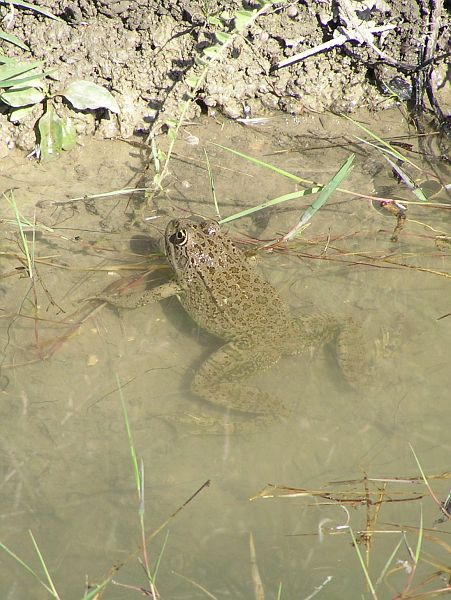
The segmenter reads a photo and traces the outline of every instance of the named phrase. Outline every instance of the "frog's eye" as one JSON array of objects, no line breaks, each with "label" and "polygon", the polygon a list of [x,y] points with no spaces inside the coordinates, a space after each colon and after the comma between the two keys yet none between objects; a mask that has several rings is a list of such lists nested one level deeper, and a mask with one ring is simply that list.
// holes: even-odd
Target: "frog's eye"
[{"label": "frog's eye", "polygon": [[187,241],[187,233],[186,229],[178,229],[171,237],[171,241],[174,245],[181,246],[185,245]]}]

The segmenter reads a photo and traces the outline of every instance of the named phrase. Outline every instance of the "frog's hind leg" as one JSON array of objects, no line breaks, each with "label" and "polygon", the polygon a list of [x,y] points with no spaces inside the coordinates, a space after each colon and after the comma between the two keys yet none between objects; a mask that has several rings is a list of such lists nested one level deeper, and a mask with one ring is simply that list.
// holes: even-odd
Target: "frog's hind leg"
[{"label": "frog's hind leg", "polygon": [[280,353],[263,347],[254,348],[244,343],[230,342],[219,349],[205,362],[201,366],[195,375],[190,389],[197,395],[215,405],[242,412],[263,415],[278,415],[284,412],[281,401],[274,395],[262,391],[256,387],[243,384],[242,380],[268,368],[276,363],[280,357]]}]

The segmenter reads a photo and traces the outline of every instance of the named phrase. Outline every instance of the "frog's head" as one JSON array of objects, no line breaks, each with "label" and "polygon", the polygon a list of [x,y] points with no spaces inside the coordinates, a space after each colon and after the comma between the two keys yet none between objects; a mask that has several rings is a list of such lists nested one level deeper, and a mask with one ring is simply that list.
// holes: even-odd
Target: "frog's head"
[{"label": "frog's head", "polygon": [[224,252],[224,243],[229,241],[224,238],[219,225],[215,220],[193,219],[173,219],[167,225],[165,233],[165,251],[168,261],[176,272],[191,268],[198,270],[210,267],[217,263],[218,259]]}]

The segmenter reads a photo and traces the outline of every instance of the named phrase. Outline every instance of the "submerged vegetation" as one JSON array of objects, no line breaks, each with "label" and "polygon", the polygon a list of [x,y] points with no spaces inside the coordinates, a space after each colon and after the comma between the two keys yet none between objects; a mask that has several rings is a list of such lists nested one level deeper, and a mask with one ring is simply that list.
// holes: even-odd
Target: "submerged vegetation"
[{"label": "submerged vegetation", "polygon": [[[111,526],[111,537],[117,536],[117,555],[107,557],[110,568],[92,564],[83,594],[75,589],[69,597],[84,600],[108,600],[118,589],[129,597],[170,598],[165,589],[169,580],[182,579],[195,598],[241,598],[223,563],[222,593],[212,592],[210,583],[173,568],[169,546],[172,535],[178,535],[178,515],[193,509],[211,485],[205,473],[186,474],[191,495],[176,498],[170,472],[162,485],[170,496],[166,518],[156,527],[152,511],[162,504],[158,490],[147,481],[151,467],[140,458],[146,449],[135,444],[136,431],[146,430],[146,442],[152,450],[157,436],[134,404],[124,401],[124,388],[136,378],[164,368],[175,372],[172,354],[166,365],[160,355],[157,326],[139,332],[139,353],[145,355],[149,347],[155,348],[160,362],[150,365],[144,373],[110,381],[114,358],[133,370],[123,356],[122,339],[110,341],[110,325],[101,313],[105,304],[78,303],[98,293],[99,278],[107,273],[119,278],[100,293],[127,292],[134,286],[155,285],[169,273],[158,251],[136,253],[118,250],[119,242],[129,236],[131,249],[138,236],[130,235],[130,225],[154,224],[156,203],[165,215],[176,205],[178,211],[191,211],[197,191],[190,196],[190,180],[210,188],[211,203],[195,205],[196,210],[216,215],[223,225],[249,216],[256,237],[236,240],[261,254],[276,253],[309,269],[322,262],[346,268],[346,275],[364,267],[366,273],[384,270],[413,273],[417,289],[404,303],[415,305],[423,287],[441,292],[429,282],[448,285],[451,236],[446,219],[449,212],[449,158],[426,147],[437,133],[421,134],[415,130],[402,137],[382,135],[361,119],[339,116],[347,125],[347,137],[305,128],[319,149],[333,147],[326,175],[303,167],[303,147],[293,147],[278,140],[272,156],[271,134],[257,129],[255,148],[246,136],[226,143],[216,131],[197,154],[186,146],[200,144],[185,116],[197,100],[210,67],[218,61],[234,61],[228,53],[234,41],[280,2],[265,1],[235,12],[215,12],[209,1],[201,2],[202,14],[215,32],[210,44],[199,50],[193,69],[181,83],[187,90],[176,114],[162,114],[160,134],[152,133],[145,143],[130,145],[132,155],[136,148],[144,155],[143,170],[151,169],[137,185],[111,191],[93,194],[77,190],[77,197],[54,199],[47,183],[35,187],[43,202],[33,210],[23,208],[23,188],[14,189],[21,176],[7,173],[9,190],[2,190],[3,209],[0,282],[6,299],[0,310],[0,322],[5,323],[1,361],[2,418],[13,431],[16,418],[25,423],[19,443],[28,437],[28,427],[39,423],[52,443],[50,464],[39,465],[38,479],[61,474],[47,473],[68,447],[53,441],[73,415],[73,405],[80,401],[86,422],[99,418],[99,437],[77,447],[77,456],[91,462],[94,448],[108,440],[112,448],[128,446],[131,462],[129,504],[117,504],[116,490],[108,489],[119,523],[129,524],[129,513],[136,514],[134,541]],[[361,573],[354,597],[376,600],[419,600],[451,594],[450,542],[448,528],[450,515],[449,471],[429,474],[421,464],[422,458],[411,449],[418,474],[403,476],[396,462],[398,476],[359,474],[357,479],[325,482],[317,488],[273,484],[252,496],[253,508],[264,498],[287,503],[287,510],[320,511],[316,531],[290,532],[279,525],[278,536],[291,538],[296,575],[304,578],[302,600],[328,596],[338,572]],[[42,64],[0,56],[0,99],[13,120],[34,106],[42,107],[38,124],[41,159],[50,158],[75,144],[71,121],[58,115],[58,102],[64,97],[78,110],[104,108],[117,113],[118,107],[110,93],[96,85],[79,79],[60,91]],[[22,521],[7,541],[0,532],[1,568],[12,562],[47,597],[66,600],[61,591],[60,557],[50,563],[43,533],[30,528],[32,559],[22,557]],[[246,531],[246,584],[253,599],[291,600],[290,587],[270,565],[278,559],[273,547],[251,530]],[[21,518],[22,488],[35,487],[23,476],[29,461],[41,448],[6,455],[2,486],[10,493],[9,481],[17,482],[10,514],[5,507],[4,522]],[[123,426],[118,434],[114,423],[90,413],[91,406],[100,402],[98,389],[85,391],[93,385],[87,370],[100,360],[96,353],[103,345],[111,346],[105,365],[109,414],[121,403]],[[315,585],[305,579],[311,568],[295,547],[298,538],[309,540],[318,554],[332,538],[342,560]],[[47,377],[47,366],[57,363],[63,375],[46,398],[34,397],[35,378]],[[363,289],[370,278],[358,280],[361,312],[382,311],[382,320],[397,307],[376,297],[369,305]],[[372,176],[367,175],[368,186],[356,186],[351,176],[375,162],[385,184],[374,190]],[[82,373],[63,382],[75,359],[72,348],[86,359]],[[159,441],[160,460],[183,439],[183,431],[174,439]],[[271,122],[269,118],[256,119],[241,118],[242,132]],[[217,185],[225,168],[232,181],[226,196]],[[335,398],[323,397],[324,410],[340,420],[339,408],[331,408]],[[230,512],[230,499],[217,496],[217,513]],[[445,325],[451,312],[433,313],[428,321]],[[66,494],[78,493],[85,511],[84,472],[82,481]],[[227,438],[216,461],[227,463],[231,442]],[[447,359],[447,348],[436,346],[437,370]],[[43,7],[10,1],[17,8],[26,7],[53,18]],[[67,414],[54,416],[52,403],[67,402]],[[98,473],[99,482],[120,480],[122,474]],[[23,43],[3,31],[0,37],[26,51]],[[283,213],[286,219],[268,228],[266,219]],[[345,226],[336,227],[335,217],[345,207]],[[326,505],[341,516],[331,519],[320,512]],[[245,187],[252,187],[253,203],[240,197]],[[394,357],[392,371],[402,372],[402,358]],[[154,379],[146,380],[144,395],[148,402]],[[68,454],[65,470],[80,468]],[[83,575],[73,563],[70,567],[82,586]],[[134,341],[125,324],[121,334],[127,342]],[[23,377],[23,389],[13,389],[13,379]],[[27,497],[24,512],[38,511]],[[213,538],[223,525],[214,523],[209,534]],[[263,181],[271,180],[273,193],[266,193]],[[112,202],[103,213],[98,205],[105,200]],[[283,157],[296,155],[299,167]],[[302,460],[308,463],[308,448],[302,448]],[[320,309],[328,298],[315,298]],[[333,430],[321,444],[332,443]],[[194,521],[189,536],[197,540]],[[30,403],[43,412],[29,413]],[[236,517],[242,534],[244,518]],[[271,435],[264,439],[271,451]],[[449,424],[444,414],[445,436]],[[153,418],[156,408],[147,408]]]}]

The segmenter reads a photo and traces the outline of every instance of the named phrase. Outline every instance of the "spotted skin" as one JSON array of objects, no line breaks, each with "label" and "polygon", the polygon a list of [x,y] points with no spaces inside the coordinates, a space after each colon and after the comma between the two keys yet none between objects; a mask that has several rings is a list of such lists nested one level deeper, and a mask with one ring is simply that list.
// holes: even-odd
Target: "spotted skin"
[{"label": "spotted skin", "polygon": [[[325,343],[336,340],[337,359],[345,377],[353,387],[360,387],[366,375],[355,366],[362,365],[363,345],[359,329],[352,320],[339,321],[332,316],[319,314],[293,318],[288,306],[266,280],[262,278],[246,256],[220,228],[217,222],[192,218],[170,220],[165,233],[165,253],[174,273],[174,280],[155,289],[145,291],[138,299],[134,296],[101,298],[119,307],[141,306],[175,294],[186,311],[199,326],[226,342],[199,367],[190,385],[193,393],[212,404],[251,415],[254,424],[270,420],[288,413],[279,399],[257,388],[243,383],[247,378],[276,364],[283,355],[312,354]],[[238,421],[232,423],[231,429],[241,429]],[[187,419],[202,421],[202,417],[191,416]]]}]

